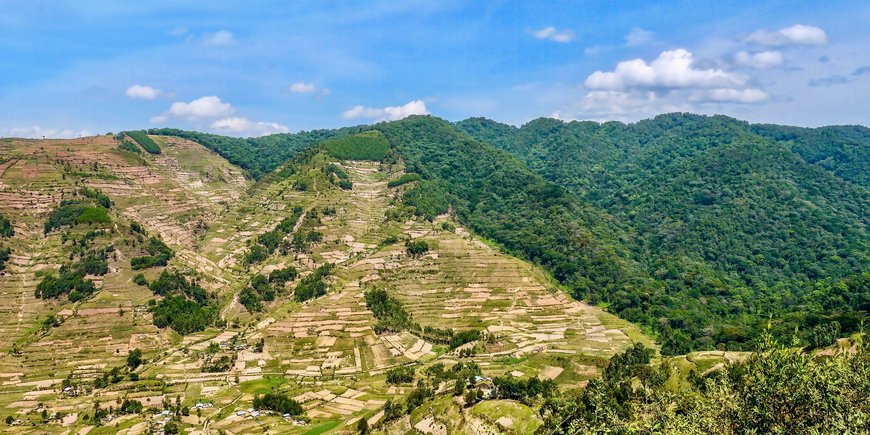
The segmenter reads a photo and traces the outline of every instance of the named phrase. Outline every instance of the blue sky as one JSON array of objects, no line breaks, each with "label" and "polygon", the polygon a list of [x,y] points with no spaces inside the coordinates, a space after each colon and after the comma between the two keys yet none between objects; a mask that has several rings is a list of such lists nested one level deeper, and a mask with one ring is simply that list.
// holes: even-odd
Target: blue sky
[{"label": "blue sky", "polygon": [[518,125],[541,116],[575,119],[634,121],[670,111],[726,114],[751,121],[800,125],[867,124],[870,95],[870,3],[863,1],[794,2],[776,1],[734,2],[692,0],[663,2],[621,1],[374,1],[370,2],[318,1],[126,1],[0,0],[0,136],[66,137],[130,129],[168,126],[243,136],[368,123],[425,112],[454,121],[477,115]]}]

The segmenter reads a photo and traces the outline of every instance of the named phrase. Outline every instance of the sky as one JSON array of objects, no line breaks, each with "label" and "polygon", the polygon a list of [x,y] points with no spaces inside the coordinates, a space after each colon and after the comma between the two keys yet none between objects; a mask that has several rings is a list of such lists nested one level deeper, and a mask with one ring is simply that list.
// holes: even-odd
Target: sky
[{"label": "sky", "polygon": [[870,124],[870,2],[862,1],[577,1],[292,1],[152,1],[0,0],[0,136],[33,137],[72,137],[132,129],[174,127],[237,136],[250,136],[370,123],[426,113],[455,121],[478,115],[517,126],[537,118],[631,122],[674,111],[729,115],[740,119],[803,126]]}]

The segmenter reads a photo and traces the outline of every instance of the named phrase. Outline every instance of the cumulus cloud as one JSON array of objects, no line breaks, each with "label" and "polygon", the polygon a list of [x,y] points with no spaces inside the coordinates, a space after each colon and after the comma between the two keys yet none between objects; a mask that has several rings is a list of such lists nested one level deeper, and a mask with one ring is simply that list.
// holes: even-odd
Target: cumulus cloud
[{"label": "cumulus cloud", "polygon": [[194,121],[198,120],[219,118],[229,116],[233,111],[232,106],[228,103],[223,102],[218,96],[206,96],[194,100],[190,102],[176,102],[172,104],[167,112],[151,119],[154,123],[165,122],[171,118],[181,118]]},{"label": "cumulus cloud", "polygon": [[542,40],[550,40],[554,42],[565,43],[571,42],[574,38],[574,34],[569,30],[557,30],[554,26],[549,26],[542,29],[532,32],[535,38]]},{"label": "cumulus cloud", "polygon": [[811,45],[825,45],[829,41],[825,31],[819,27],[797,24],[796,25],[776,31],[758,30],[742,39],[746,42],[767,46]]},{"label": "cumulus cloud", "polygon": [[236,135],[259,136],[276,133],[288,133],[290,130],[286,126],[272,122],[256,122],[244,117],[229,117],[214,121],[210,124],[210,128],[218,132]]},{"label": "cumulus cloud", "polygon": [[73,138],[91,136],[94,134],[90,131],[85,129],[77,131],[68,129],[45,128],[38,125],[30,125],[32,126],[20,127],[14,127],[6,129],[4,136],[24,138]]},{"label": "cumulus cloud", "polygon": [[167,94],[159,89],[149,86],[136,84],[126,89],[125,94],[128,98],[141,99],[152,100]]},{"label": "cumulus cloud", "polygon": [[716,68],[699,68],[695,66],[695,61],[692,53],[683,48],[662,52],[658,58],[649,63],[641,59],[637,59],[620,62],[614,71],[610,72],[597,71],[586,78],[584,85],[588,88],[594,90],[610,90],[617,91],[629,89],[696,88],[736,88],[743,87],[746,82],[746,78],[731,72]]},{"label": "cumulus cloud", "polygon": [[295,82],[288,87],[288,89],[291,93],[306,94],[311,94],[328,95],[331,91],[327,88],[318,86],[312,83],[300,82]]},{"label": "cumulus cloud", "polygon": [[411,115],[424,115],[429,113],[423,100],[415,100],[401,106],[391,106],[380,108],[367,107],[358,105],[342,113],[342,117],[346,119],[374,119],[378,121],[393,120],[402,119]]},{"label": "cumulus cloud", "polygon": [[628,46],[637,46],[645,44],[653,40],[654,33],[638,27],[634,27],[625,38],[626,44]]},{"label": "cumulus cloud", "polygon": [[235,36],[232,32],[225,30],[221,30],[211,33],[207,33],[203,35],[202,40],[206,45],[219,46],[228,46],[234,44],[236,40]]},{"label": "cumulus cloud", "polygon": [[734,61],[737,65],[758,69],[770,69],[782,65],[785,61],[784,57],[779,51],[765,51],[752,53],[744,51],[736,53]]}]

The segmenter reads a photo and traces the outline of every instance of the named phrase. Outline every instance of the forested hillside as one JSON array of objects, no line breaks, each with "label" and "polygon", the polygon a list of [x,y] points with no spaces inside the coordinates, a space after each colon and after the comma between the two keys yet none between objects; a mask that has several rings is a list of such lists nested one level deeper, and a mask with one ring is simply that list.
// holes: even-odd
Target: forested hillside
[{"label": "forested hillside", "polygon": [[[849,127],[812,130],[773,126],[753,126],[730,118],[672,114],[634,124],[579,122],[566,123],[551,119],[539,119],[517,128],[478,118],[457,123],[458,128],[479,139],[490,142],[519,156],[534,172],[563,187],[597,209],[613,216],[632,236],[627,246],[648,276],[656,280],[656,291],[587,294],[588,299],[604,301],[626,318],[656,327],[662,333],[674,328],[678,340],[663,340],[666,351],[670,342],[685,352],[683,332],[691,336],[694,349],[724,342],[739,348],[757,334],[759,322],[773,314],[779,332],[785,334],[796,326],[807,332],[820,323],[838,321],[852,331],[863,307],[843,305],[818,311],[806,306],[808,293],[864,271],[869,265],[870,192],[860,184],[866,165],[867,141],[860,142],[867,129]],[[809,155],[825,165],[810,164]]]}]

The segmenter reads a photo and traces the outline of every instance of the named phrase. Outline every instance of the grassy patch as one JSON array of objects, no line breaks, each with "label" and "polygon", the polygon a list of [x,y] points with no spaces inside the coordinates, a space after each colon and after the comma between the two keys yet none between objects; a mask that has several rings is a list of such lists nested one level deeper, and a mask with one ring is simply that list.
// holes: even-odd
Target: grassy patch
[{"label": "grassy patch", "polygon": [[512,432],[524,434],[529,433],[533,433],[543,424],[536,416],[534,411],[529,407],[517,402],[506,400],[494,400],[482,402],[474,406],[471,411],[473,415],[495,424],[501,418],[507,417],[511,420],[512,424],[506,428]]},{"label": "grassy patch", "polygon": [[303,434],[305,435],[319,435],[327,432],[337,427],[341,422],[340,420],[331,420],[317,425],[312,428],[308,431]]},{"label": "grassy patch", "polygon": [[281,376],[267,375],[262,378],[257,380],[247,381],[239,384],[239,387],[242,392],[250,394],[264,394],[273,392],[283,385],[287,382],[285,378]]}]

